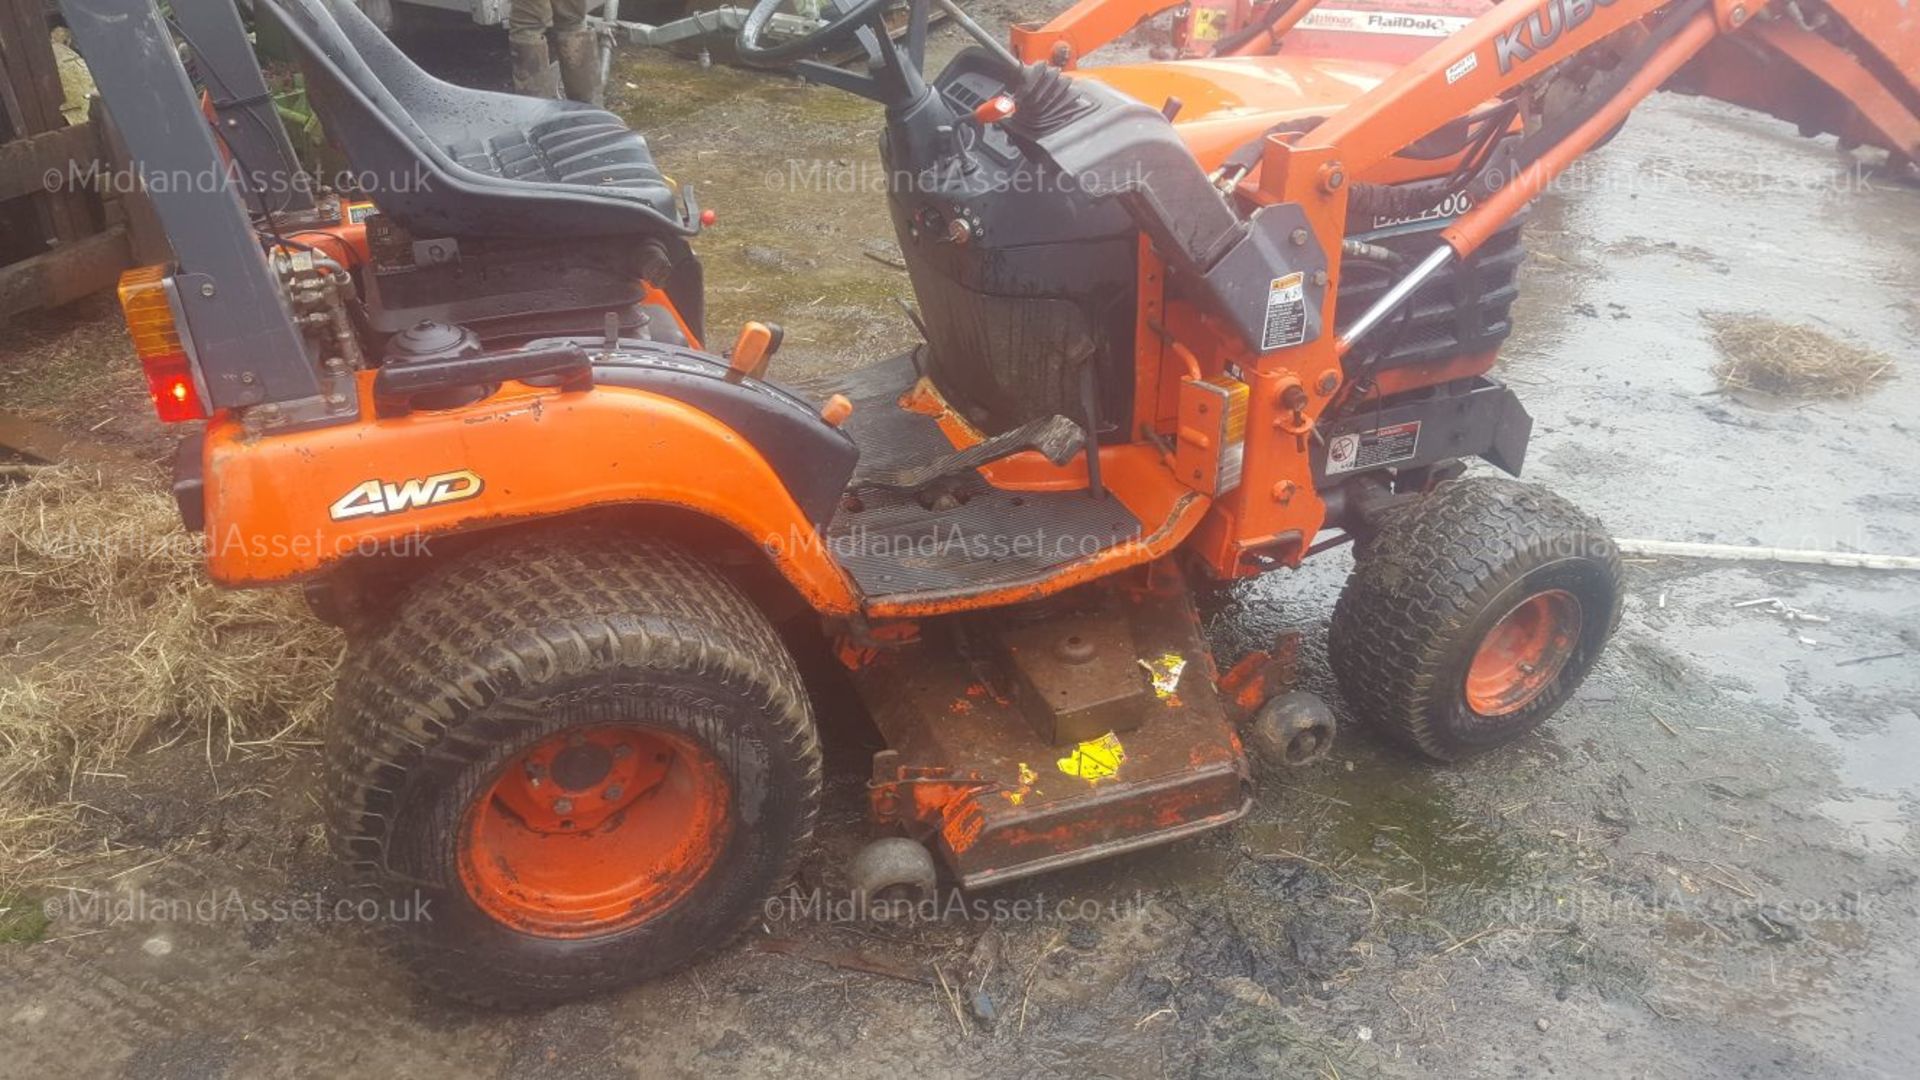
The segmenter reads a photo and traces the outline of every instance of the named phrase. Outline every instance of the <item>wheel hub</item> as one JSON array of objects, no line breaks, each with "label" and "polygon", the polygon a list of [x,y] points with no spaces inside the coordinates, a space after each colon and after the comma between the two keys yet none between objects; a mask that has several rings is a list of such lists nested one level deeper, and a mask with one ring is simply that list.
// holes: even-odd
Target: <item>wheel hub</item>
[{"label": "wheel hub", "polygon": [[510,761],[467,811],[458,866],[469,896],[489,915],[519,929],[544,936],[582,936],[638,924],[677,901],[708,872],[725,840],[729,787],[718,760],[684,736],[653,729],[610,725],[562,733],[535,744]]},{"label": "wheel hub", "polygon": [[[554,757],[552,767],[553,780],[561,787],[573,791],[582,791],[597,784],[608,776],[614,765],[615,757],[608,747],[583,743],[576,745],[569,745]],[[624,742],[620,748],[626,749]]]},{"label": "wheel hub", "polygon": [[1555,589],[1535,593],[1514,606],[1489,630],[1477,649],[1466,676],[1465,695],[1468,706],[1480,716],[1499,717],[1519,711],[1539,697],[1553,683],[1572,656],[1580,636],[1581,610],[1579,600],[1569,591]]}]

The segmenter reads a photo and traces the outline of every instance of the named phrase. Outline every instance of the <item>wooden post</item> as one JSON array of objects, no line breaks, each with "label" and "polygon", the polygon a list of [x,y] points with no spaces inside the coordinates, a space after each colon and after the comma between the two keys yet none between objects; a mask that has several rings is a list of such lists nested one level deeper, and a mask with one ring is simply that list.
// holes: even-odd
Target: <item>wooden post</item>
[{"label": "wooden post", "polygon": [[[41,0],[0,0],[0,70],[6,75],[0,86],[12,138],[37,136],[68,127],[61,110],[64,95]],[[95,222],[83,195],[69,191],[54,191],[35,196],[44,240],[51,245],[80,239],[94,230]]]},{"label": "wooden post", "polygon": [[167,242],[144,195],[108,186],[89,192],[83,182],[90,169],[106,173],[128,166],[125,151],[115,154],[113,134],[98,100],[93,101],[88,122],[69,125],[62,112],[64,93],[41,0],[0,0],[0,228],[27,231],[0,256],[17,260],[0,266],[0,319],[31,309],[60,305],[109,287],[134,257],[154,263],[168,258]]}]

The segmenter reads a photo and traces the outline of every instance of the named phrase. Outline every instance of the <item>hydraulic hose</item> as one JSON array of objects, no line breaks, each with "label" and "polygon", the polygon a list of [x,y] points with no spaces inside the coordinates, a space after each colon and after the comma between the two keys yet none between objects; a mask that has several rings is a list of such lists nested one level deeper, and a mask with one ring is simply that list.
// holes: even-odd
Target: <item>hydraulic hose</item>
[{"label": "hydraulic hose", "polygon": [[1255,21],[1215,42],[1213,52],[1214,56],[1228,56],[1266,32],[1293,8],[1300,0],[1274,0],[1261,13]]}]

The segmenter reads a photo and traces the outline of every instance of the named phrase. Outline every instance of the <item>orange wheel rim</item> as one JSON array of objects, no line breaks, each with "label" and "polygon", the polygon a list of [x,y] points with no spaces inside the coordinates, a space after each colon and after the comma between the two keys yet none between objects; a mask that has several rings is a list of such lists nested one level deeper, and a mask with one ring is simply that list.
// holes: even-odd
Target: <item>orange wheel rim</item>
[{"label": "orange wheel rim", "polygon": [[587,937],[640,924],[681,900],[711,869],[726,837],[729,788],[726,774],[712,754],[681,735],[645,728],[611,725],[567,731],[537,743],[512,759],[466,812],[458,863],[464,886],[475,903],[495,919],[528,933],[556,937]]},{"label": "orange wheel rim", "polygon": [[1481,716],[1496,717],[1514,713],[1528,706],[1552,685],[1573,654],[1580,635],[1581,608],[1577,598],[1565,590],[1548,590],[1531,595],[1507,612],[1482,639],[1469,668],[1465,684],[1465,697],[1470,708]]}]

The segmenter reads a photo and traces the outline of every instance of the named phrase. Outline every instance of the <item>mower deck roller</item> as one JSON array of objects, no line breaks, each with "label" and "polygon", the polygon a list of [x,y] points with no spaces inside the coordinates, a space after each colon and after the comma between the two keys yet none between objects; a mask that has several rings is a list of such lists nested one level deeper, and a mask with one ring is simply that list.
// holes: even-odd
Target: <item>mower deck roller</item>
[{"label": "mower deck roller", "polygon": [[[612,112],[456,88],[419,71],[345,0],[256,0],[255,10],[288,23],[322,121],[369,189],[261,216],[237,192],[193,185],[151,193],[177,260],[127,275],[120,293],[162,418],[206,421],[177,458],[175,491],[187,524],[209,532],[208,572],[228,587],[294,583],[350,637],[326,751],[334,843],[356,881],[428,904],[436,918],[395,928],[416,969],[446,993],[504,1006],[551,1003],[624,985],[698,959],[757,919],[809,851],[823,777],[810,695],[787,641],[815,632],[849,672],[885,742],[867,781],[878,840],[839,879],[867,897],[935,887],[934,854],[961,887],[980,888],[1229,824],[1252,797],[1240,727],[1263,767],[1294,768],[1328,752],[1335,714],[1288,684],[1287,653],[1256,654],[1219,676],[1195,616],[1189,583],[1243,581],[1352,540],[1355,560],[1328,637],[1334,676],[1358,716],[1422,756],[1446,762],[1511,744],[1547,721],[1593,668],[1621,612],[1621,564],[1605,529],[1556,494],[1506,478],[1462,477],[1473,458],[1517,475],[1532,431],[1525,408],[1491,372],[1511,324],[1524,204],[1668,77],[1791,114],[1768,88],[1778,60],[1811,78],[1802,123],[1915,154],[1914,19],[1853,0],[1802,0],[1778,17],[1767,0],[1508,0],[1403,66],[1253,55],[1075,72],[1076,46],[1132,25],[1097,0],[1074,8],[1092,21],[1016,37],[1025,67],[989,38],[928,79],[922,2],[896,45],[881,0],[840,0],[798,41],[765,40],[781,0],[762,0],[743,21],[736,51],[883,104],[889,212],[914,286],[923,341],[895,359],[808,390],[780,385],[779,330],[751,322],[730,357],[707,352],[696,238],[713,219]],[[154,0],[63,0],[69,21],[136,160],[153,174],[201,175],[249,149],[216,142]],[[190,38],[216,117],[247,109],[226,90],[261,84],[236,12],[197,6]],[[867,54],[860,72],[805,60],[846,46]],[[1303,1],[1261,19],[1276,35],[1313,5]]]}]

